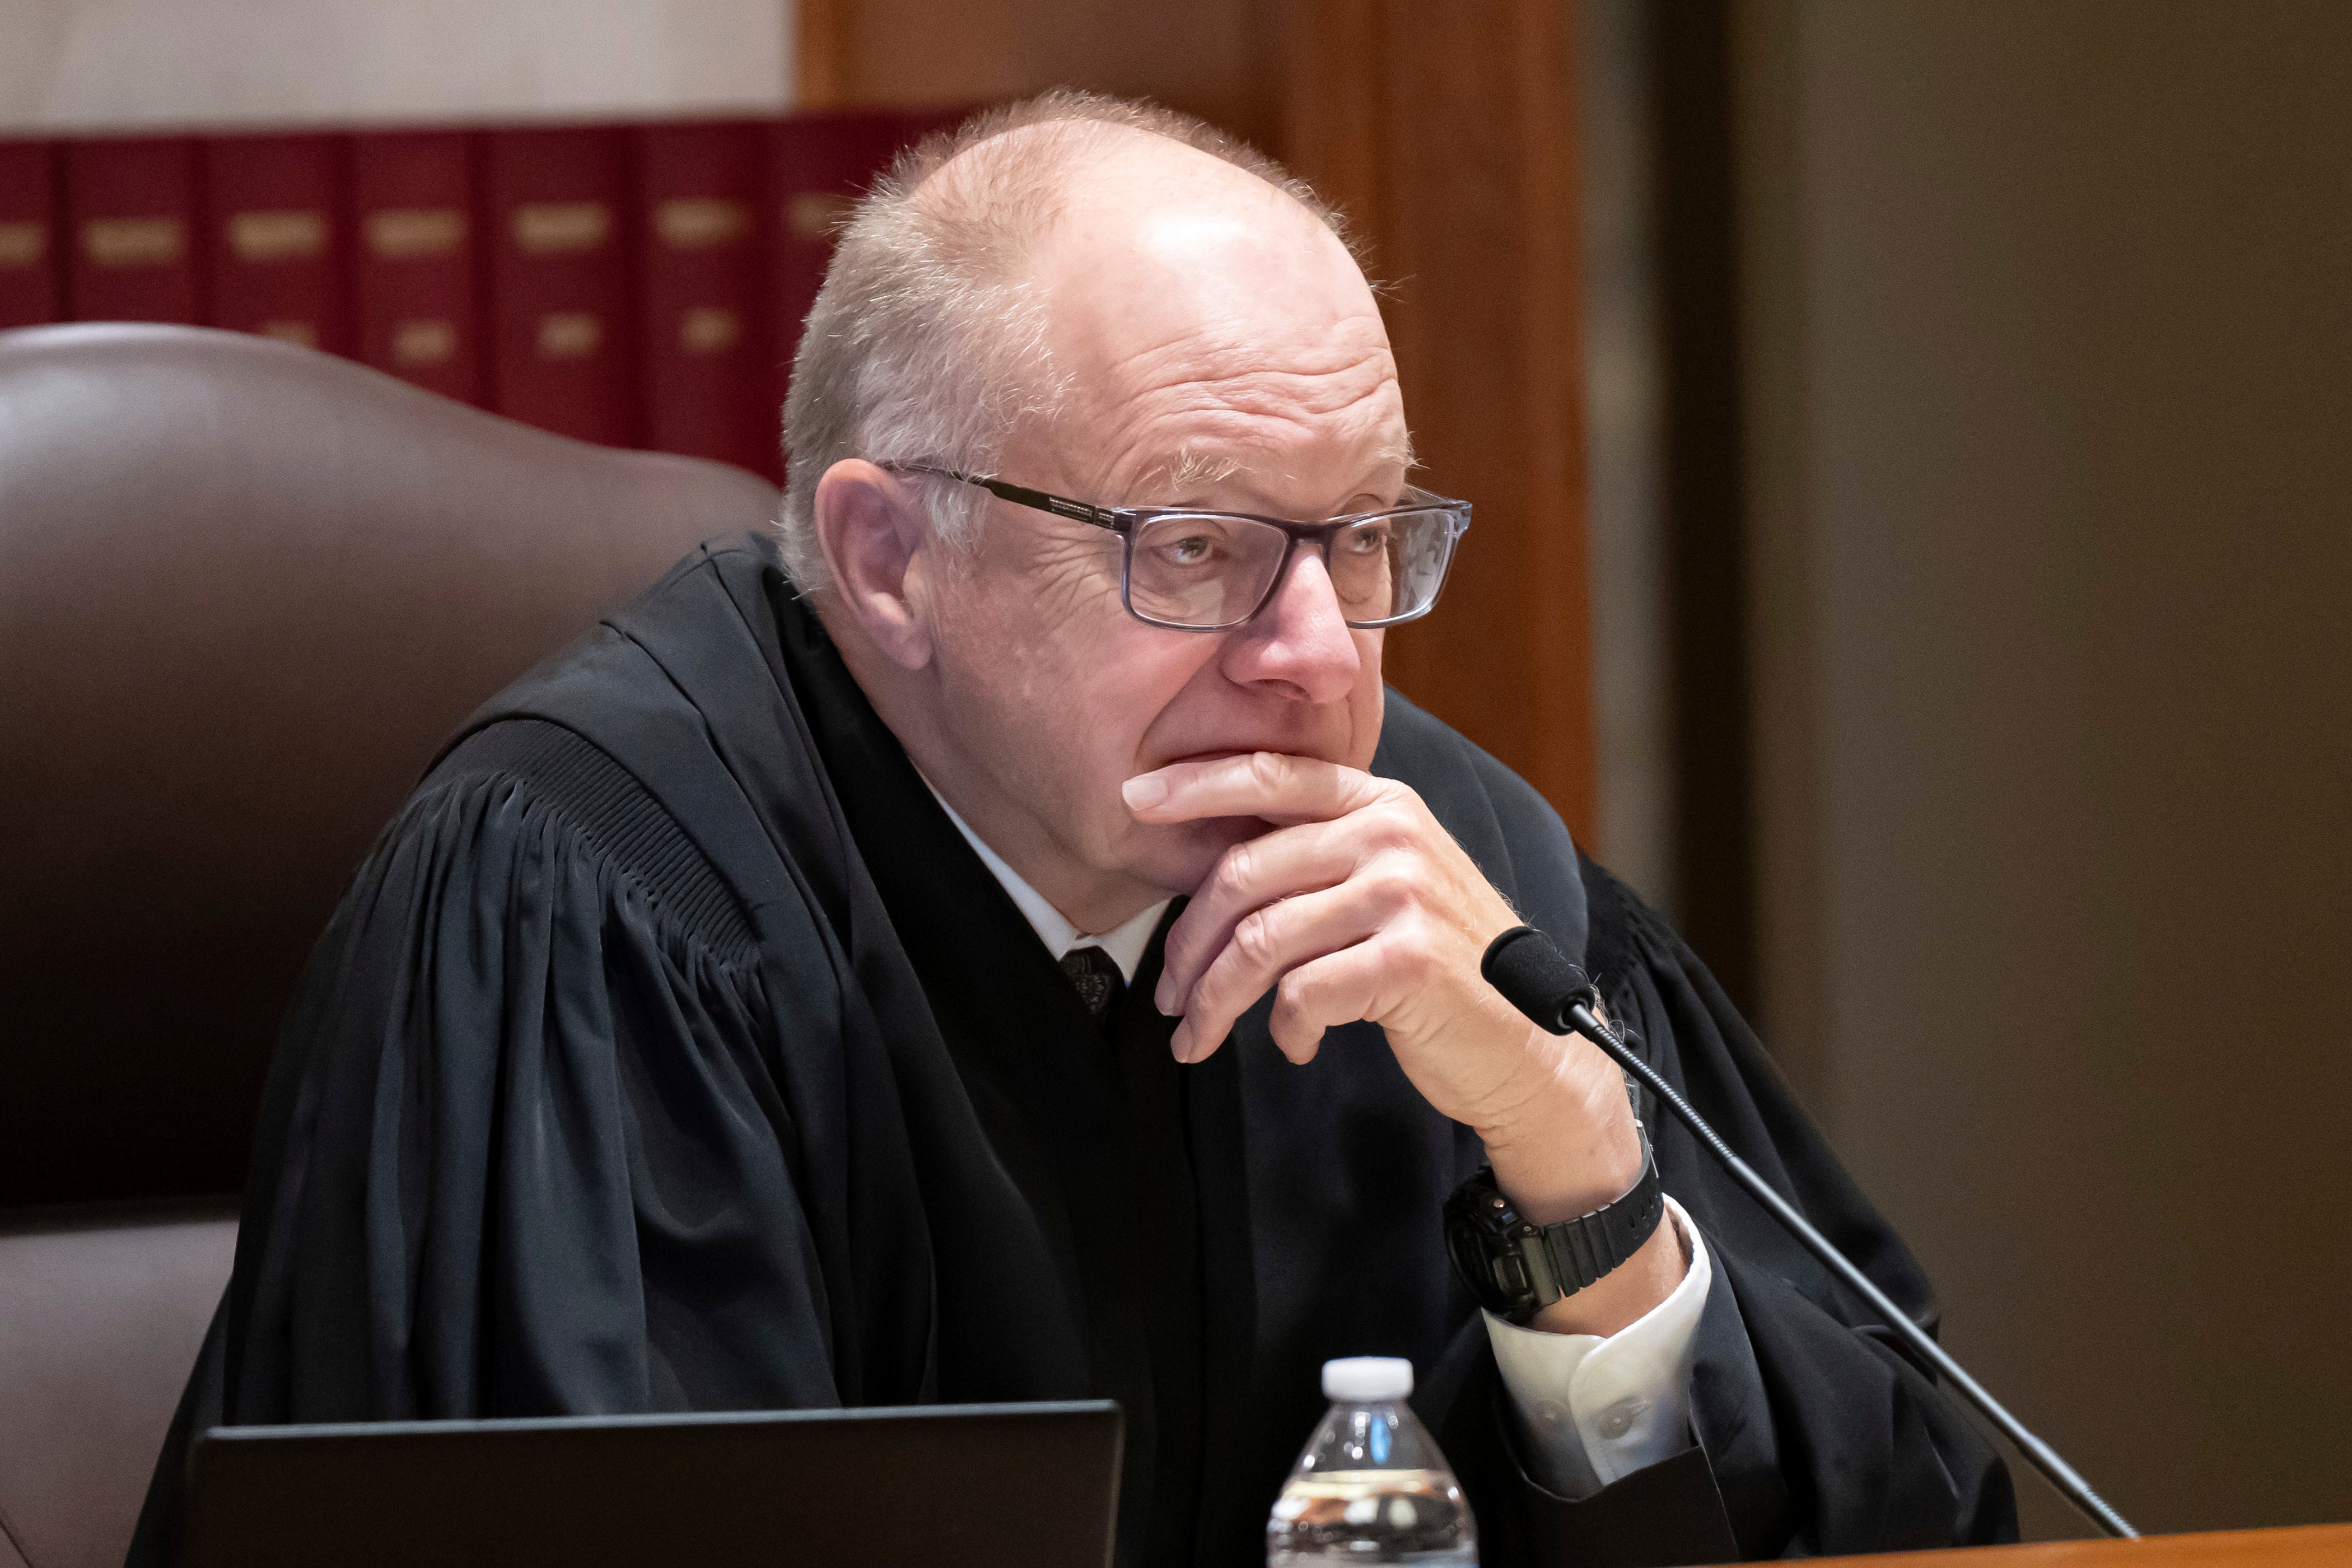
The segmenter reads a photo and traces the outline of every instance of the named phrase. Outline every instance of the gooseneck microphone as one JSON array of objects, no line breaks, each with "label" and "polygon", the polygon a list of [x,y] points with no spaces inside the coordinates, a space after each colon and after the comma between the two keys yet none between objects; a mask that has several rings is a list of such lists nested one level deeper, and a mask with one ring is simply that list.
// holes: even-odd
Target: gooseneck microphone
[{"label": "gooseneck microphone", "polygon": [[2110,1536],[2137,1540],[2139,1534],[2051,1447],[2032,1433],[1755,1171],[1738,1156],[1685,1100],[1599,1018],[1599,992],[1582,968],[1568,959],[1546,934],[1523,924],[1502,932],[1488,945],[1482,961],[1482,974],[1502,995],[1544,1029],[1559,1036],[1574,1032],[1591,1042],[1650,1090],[1705,1144],[1734,1179],[1828,1268],[1869,1305],[1899,1337],[2023,1453],[2060,1493]]}]

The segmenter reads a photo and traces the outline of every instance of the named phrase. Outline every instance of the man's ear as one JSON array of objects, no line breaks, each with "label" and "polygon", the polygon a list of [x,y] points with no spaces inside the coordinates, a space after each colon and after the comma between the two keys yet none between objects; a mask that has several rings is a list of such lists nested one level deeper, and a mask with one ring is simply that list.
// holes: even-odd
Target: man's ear
[{"label": "man's ear", "polygon": [[814,521],[839,604],[886,658],[909,670],[924,668],[933,656],[927,600],[932,552],[928,532],[901,481],[864,459],[845,459],[833,464],[821,478],[814,498]]}]

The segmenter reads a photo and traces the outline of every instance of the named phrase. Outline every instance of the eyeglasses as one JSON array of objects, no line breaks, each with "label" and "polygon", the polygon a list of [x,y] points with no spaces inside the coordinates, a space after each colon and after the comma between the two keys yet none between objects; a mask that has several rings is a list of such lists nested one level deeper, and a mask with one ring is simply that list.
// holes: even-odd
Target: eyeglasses
[{"label": "eyeglasses", "polygon": [[979,487],[1005,500],[1115,531],[1125,541],[1121,598],[1129,613],[1147,624],[1179,630],[1218,631],[1246,623],[1272,602],[1301,542],[1319,550],[1347,626],[1361,628],[1385,627],[1418,618],[1434,607],[1457,544],[1470,522],[1472,504],[1407,487],[1405,505],[1309,524],[1255,515],[1173,508],[1103,508],[996,479],[923,464],[881,463],[886,471],[929,476]]}]

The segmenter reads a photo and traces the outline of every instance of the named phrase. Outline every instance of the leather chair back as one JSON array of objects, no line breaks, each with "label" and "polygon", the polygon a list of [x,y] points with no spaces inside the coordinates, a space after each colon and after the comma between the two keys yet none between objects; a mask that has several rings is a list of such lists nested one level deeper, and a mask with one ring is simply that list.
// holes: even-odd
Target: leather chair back
[{"label": "leather chair back", "polygon": [[698,541],[760,526],[775,514],[776,490],[749,473],[694,459],[593,448],[464,407],[350,363],[241,334],[110,323],[0,332],[0,1568],[119,1563],[154,1454],[228,1266],[222,1212],[86,1206],[234,1193],[242,1186],[261,1078],[293,979],[357,863],[452,728],[500,687],[625,602]]},{"label": "leather chair back", "polygon": [[161,1443],[230,1269],[237,1226],[233,1198],[151,1204],[111,1204],[37,1209],[0,1215],[0,1568],[117,1568],[123,1559]]}]

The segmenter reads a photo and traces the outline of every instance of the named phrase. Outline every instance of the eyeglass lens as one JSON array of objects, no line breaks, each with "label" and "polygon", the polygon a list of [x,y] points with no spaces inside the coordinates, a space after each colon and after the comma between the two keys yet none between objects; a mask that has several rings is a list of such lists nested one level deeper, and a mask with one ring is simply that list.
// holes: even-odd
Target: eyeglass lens
[{"label": "eyeglass lens", "polygon": [[[1275,525],[1229,516],[1171,513],[1139,523],[1132,538],[1128,588],[1130,608],[1143,618],[1171,626],[1211,630],[1246,620],[1266,596],[1285,559],[1290,536]],[[1428,608],[1442,581],[1453,530],[1453,514],[1440,508],[1370,518],[1332,535],[1325,552],[1328,574],[1346,620],[1358,625],[1399,619]]]}]

